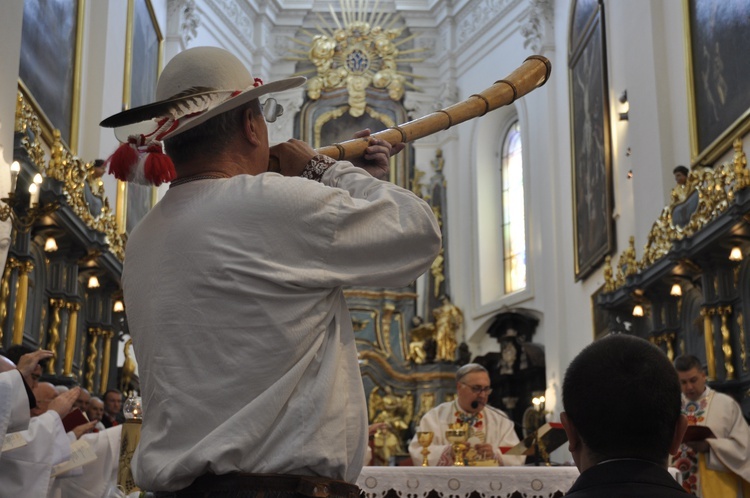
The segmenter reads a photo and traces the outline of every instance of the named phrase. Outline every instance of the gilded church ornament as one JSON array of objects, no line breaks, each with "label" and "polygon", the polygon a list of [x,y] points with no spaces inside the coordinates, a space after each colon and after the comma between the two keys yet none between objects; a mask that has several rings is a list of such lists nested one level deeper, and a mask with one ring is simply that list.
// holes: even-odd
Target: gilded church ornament
[{"label": "gilded church ornament", "polygon": [[[119,232],[114,214],[111,210],[101,182],[91,176],[92,165],[73,155],[63,143],[59,130],[54,130],[52,144],[50,148],[49,161],[47,161],[40,141],[41,129],[39,118],[25,98],[22,92],[18,92],[16,104],[15,131],[23,134],[21,143],[33,164],[45,176],[62,182],[67,203],[72,210],[89,228],[104,233],[112,253],[120,260],[124,260],[125,236]],[[84,184],[89,184],[92,193],[102,201],[102,208],[97,216],[92,215],[84,190]]]},{"label": "gilded church ornament", "polygon": [[[711,222],[723,214],[735,201],[737,192],[750,187],[750,171],[747,166],[747,159],[743,149],[742,141],[738,138],[733,142],[734,154],[732,160],[722,164],[718,164],[711,168],[703,167],[694,168],[689,174],[686,186],[672,191],[670,204],[664,208],[649,232],[641,261],[635,259],[633,240],[619,258],[614,275],[605,268],[605,292],[612,292],[625,285],[625,278],[637,271],[642,271],[650,267],[669,253],[674,242],[694,236]],[[675,223],[673,212],[694,196],[696,200],[696,208],[692,210],[688,220],[682,225]]]},{"label": "gilded church ornament", "polygon": [[406,58],[402,56],[424,51],[419,48],[403,50],[398,47],[418,36],[414,34],[402,38],[403,28],[393,27],[398,18],[394,13],[377,12],[377,3],[369,12],[365,0],[340,0],[340,14],[336,13],[329,4],[330,13],[335,27],[319,16],[323,26],[318,25],[318,35],[302,29],[304,34],[310,37],[309,41],[292,38],[294,42],[306,47],[308,51],[296,50],[290,51],[303,57],[288,57],[287,60],[312,62],[314,68],[298,72],[297,75],[314,74],[307,82],[307,95],[312,100],[320,99],[322,93],[344,88],[348,91],[349,114],[354,117],[363,116],[366,106],[366,89],[371,86],[386,91],[393,101],[401,101],[406,87],[417,89],[406,78],[417,76],[398,70],[398,64],[423,61],[423,59]]},{"label": "gilded church ornament", "polygon": [[389,385],[382,389],[377,385],[370,393],[368,403],[369,418],[371,424],[384,424],[374,435],[374,451],[377,461],[383,464],[387,464],[391,456],[402,455],[406,453],[402,443],[402,436],[412,422],[414,401],[412,392],[408,392],[404,395],[400,396],[394,394]]}]

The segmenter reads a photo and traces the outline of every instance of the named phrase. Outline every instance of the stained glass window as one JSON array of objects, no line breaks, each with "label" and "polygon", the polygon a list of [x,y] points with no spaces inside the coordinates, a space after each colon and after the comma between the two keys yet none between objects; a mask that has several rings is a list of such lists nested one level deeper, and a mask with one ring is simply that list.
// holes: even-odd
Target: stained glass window
[{"label": "stained glass window", "polygon": [[510,293],[525,289],[526,285],[526,251],[525,210],[523,172],[522,145],[519,122],[515,121],[509,128],[503,141],[501,173],[502,185],[502,222],[505,293]]}]

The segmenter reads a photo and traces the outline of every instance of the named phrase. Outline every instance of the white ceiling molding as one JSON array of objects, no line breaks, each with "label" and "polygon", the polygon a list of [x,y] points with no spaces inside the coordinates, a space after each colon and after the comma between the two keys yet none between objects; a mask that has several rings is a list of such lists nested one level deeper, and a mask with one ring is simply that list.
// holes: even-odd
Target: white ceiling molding
[{"label": "white ceiling molding", "polygon": [[167,36],[178,36],[183,50],[191,40],[197,36],[197,30],[200,25],[200,17],[195,4],[195,0],[168,0],[167,7],[168,11]]},{"label": "white ceiling molding", "polygon": [[521,32],[525,39],[524,48],[530,48],[534,53],[541,54],[546,40],[554,38],[553,29],[554,4],[553,0],[531,0],[531,6],[525,22],[521,28]]}]

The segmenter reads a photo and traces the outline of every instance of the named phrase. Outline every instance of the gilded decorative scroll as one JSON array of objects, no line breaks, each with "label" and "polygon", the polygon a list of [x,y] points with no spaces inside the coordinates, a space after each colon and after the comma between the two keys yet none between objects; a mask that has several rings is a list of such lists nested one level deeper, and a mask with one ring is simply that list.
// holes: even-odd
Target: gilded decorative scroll
[{"label": "gilded decorative scroll", "polygon": [[701,308],[700,314],[704,317],[704,337],[706,353],[707,371],[709,379],[714,380],[716,379],[716,362],[714,353],[713,332],[713,322],[712,318],[715,313],[714,308],[703,307],[705,308]]},{"label": "gilded decorative scroll", "polygon": [[50,299],[50,306],[52,309],[52,316],[48,331],[47,349],[51,351],[53,355],[51,359],[47,364],[47,373],[51,375],[55,374],[55,368],[57,361],[58,354],[57,350],[60,342],[59,328],[61,323],[60,310],[65,306],[65,302],[61,299],[54,299]]},{"label": "gilded decorative scroll", "polygon": [[[733,142],[734,156],[731,161],[709,168],[697,167],[688,174],[688,181],[685,187],[673,190],[670,204],[664,208],[649,232],[641,260],[637,262],[631,236],[631,244],[619,257],[616,274],[611,269],[611,261],[609,262],[610,270],[605,266],[604,274],[605,282],[605,292],[612,292],[625,285],[625,279],[630,273],[645,270],[664,257],[671,251],[673,243],[687,237],[692,237],[727,210],[735,201],[737,192],[750,187],[750,171],[747,167],[747,159],[743,148],[742,141],[738,138]],[[691,198],[697,198],[696,206],[686,223],[682,225],[676,223],[673,217],[674,211]]]},{"label": "gilded decorative scroll", "polygon": [[675,355],[674,342],[676,338],[676,334],[673,332],[670,332],[662,334],[650,338],[651,342],[657,345],[664,344],[666,347],[666,352],[668,357],[670,361],[674,361]]},{"label": "gilded decorative scroll", "polygon": [[[74,212],[89,228],[104,233],[111,250],[120,260],[124,259],[125,236],[117,231],[117,225],[100,181],[93,177],[91,166],[72,154],[67,148],[61,138],[59,130],[54,130],[49,162],[45,158],[45,153],[39,140],[41,129],[39,118],[25,100],[23,93],[19,91],[17,95],[15,123],[15,131],[24,133],[21,142],[33,164],[48,177],[62,182],[68,204]],[[102,209],[98,216],[93,216],[85,196],[85,184],[89,184],[93,194],[102,200]]]},{"label": "gilded decorative scroll", "polygon": [[71,302],[66,304],[66,308],[69,310],[69,314],[67,331],[65,349],[65,354],[63,372],[63,376],[72,377],[72,367],[76,349],[76,345],[78,321],[78,312],[80,309],[80,303]]},{"label": "gilded decorative scroll", "polygon": [[356,9],[347,0],[340,0],[341,17],[329,6],[334,27],[318,16],[326,28],[319,28],[319,34],[302,31],[310,40],[291,39],[307,50],[290,50],[298,56],[289,56],[287,60],[311,62],[314,68],[296,74],[317,73],[307,81],[307,95],[312,100],[320,99],[322,93],[346,87],[348,93],[348,111],[352,117],[362,116],[366,106],[366,91],[369,86],[386,90],[390,99],[397,101],[402,99],[406,86],[415,87],[407,81],[406,76],[417,77],[412,74],[401,71],[397,67],[399,63],[419,62],[424,59],[402,58],[403,55],[424,51],[420,48],[403,50],[398,47],[417,36],[402,37],[403,28],[392,27],[398,18],[389,13],[365,12],[365,2],[359,3]]},{"label": "gilded decorative scroll", "polygon": [[17,95],[16,105],[15,126],[15,132],[22,133],[21,144],[26,150],[31,161],[36,167],[39,172],[44,171],[45,165],[45,154],[39,139],[41,136],[41,124],[38,116],[24,98],[23,94],[20,90]]},{"label": "gilded decorative scroll", "polygon": [[426,392],[421,395],[419,399],[419,409],[417,413],[414,418],[415,421],[420,421],[425,414],[435,406],[435,392]]},{"label": "gilded decorative scroll", "polygon": [[[105,197],[101,183],[92,176],[92,164],[87,164],[79,158],[74,156],[66,149],[60,138],[59,132],[56,130],[54,134],[54,140],[46,173],[50,177],[62,182],[68,204],[73,211],[89,228],[104,233],[111,250],[114,255],[123,261],[126,236],[119,232],[115,217],[110,208],[108,199]],[[102,207],[100,213],[96,216],[92,215],[90,207],[85,196],[85,184],[90,186],[91,192],[102,200]]]},{"label": "gilded decorative scroll", "polygon": [[90,337],[89,352],[87,360],[86,387],[89,391],[94,392],[94,378],[96,371],[97,364],[98,340],[102,332],[101,328],[92,327],[87,331]]},{"label": "gilded decorative scroll", "polygon": [[18,262],[16,259],[11,256],[9,256],[2,277],[2,282],[0,285],[0,344],[2,343],[4,332],[4,327],[5,321],[8,315],[8,302],[10,294],[10,278],[14,269]]},{"label": "gilded decorative scroll", "polygon": [[744,324],[743,315],[742,311],[737,311],[737,327],[739,331],[740,349],[740,354],[742,365],[743,371],[748,371],[747,355],[746,344],[746,337],[744,328]]},{"label": "gilded decorative scroll", "polygon": [[111,345],[114,332],[110,330],[102,330],[101,332],[104,343],[104,350],[102,358],[102,364],[100,380],[100,392],[106,392],[108,384],[108,379],[110,367]]},{"label": "gilded decorative scroll", "polygon": [[451,380],[455,379],[455,373],[439,372],[431,372],[408,374],[404,374],[396,371],[387,361],[384,357],[373,351],[360,351],[359,356],[360,360],[371,360],[378,364],[387,374],[390,377],[398,381],[412,382],[416,382],[446,379]]},{"label": "gilded decorative scroll", "polygon": [[32,261],[24,261],[19,263],[19,272],[18,285],[16,297],[16,308],[14,312],[14,317],[12,343],[14,345],[22,344],[25,325],[26,313],[28,302],[28,296],[29,274],[34,268]]},{"label": "gilded decorative scroll", "polygon": [[732,312],[732,306],[721,306],[717,308],[717,312],[721,317],[722,350],[724,354],[724,363],[726,374],[726,379],[731,380],[735,378],[733,362],[733,353],[730,340],[731,338],[728,323],[728,319]]},{"label": "gilded decorative scroll", "polygon": [[396,307],[389,303],[385,303],[382,308],[381,323],[380,331],[381,335],[381,343],[383,344],[387,357],[393,356],[393,353],[391,345],[390,335],[392,318]]}]

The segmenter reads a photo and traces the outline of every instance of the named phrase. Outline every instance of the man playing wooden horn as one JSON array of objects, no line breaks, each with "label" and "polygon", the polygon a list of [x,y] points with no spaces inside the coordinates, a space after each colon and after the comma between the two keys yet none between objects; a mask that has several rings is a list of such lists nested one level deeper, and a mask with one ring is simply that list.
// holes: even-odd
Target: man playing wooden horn
[{"label": "man playing wooden horn", "polygon": [[[144,413],[140,445],[133,458],[133,473],[140,488],[161,492],[155,495],[226,496],[237,490],[271,492],[276,496],[354,496],[359,492],[353,484],[361,470],[366,447],[367,413],[351,321],[342,286],[398,287],[407,285],[428,269],[440,249],[440,230],[429,206],[411,192],[387,182],[390,155],[404,148],[373,138],[358,165],[317,155],[307,144],[294,139],[271,148],[259,96],[301,85],[303,77],[265,83],[253,78],[239,60],[222,49],[204,47],[185,50],[170,61],[159,78],[156,103],[126,111],[104,121],[103,126],[127,126],[124,148],[111,161],[112,169],[126,178],[172,181],[169,191],[129,235],[123,274],[124,298],[140,376]],[[268,172],[270,155],[279,161],[278,172]],[[163,140],[173,171],[161,152]]]}]

